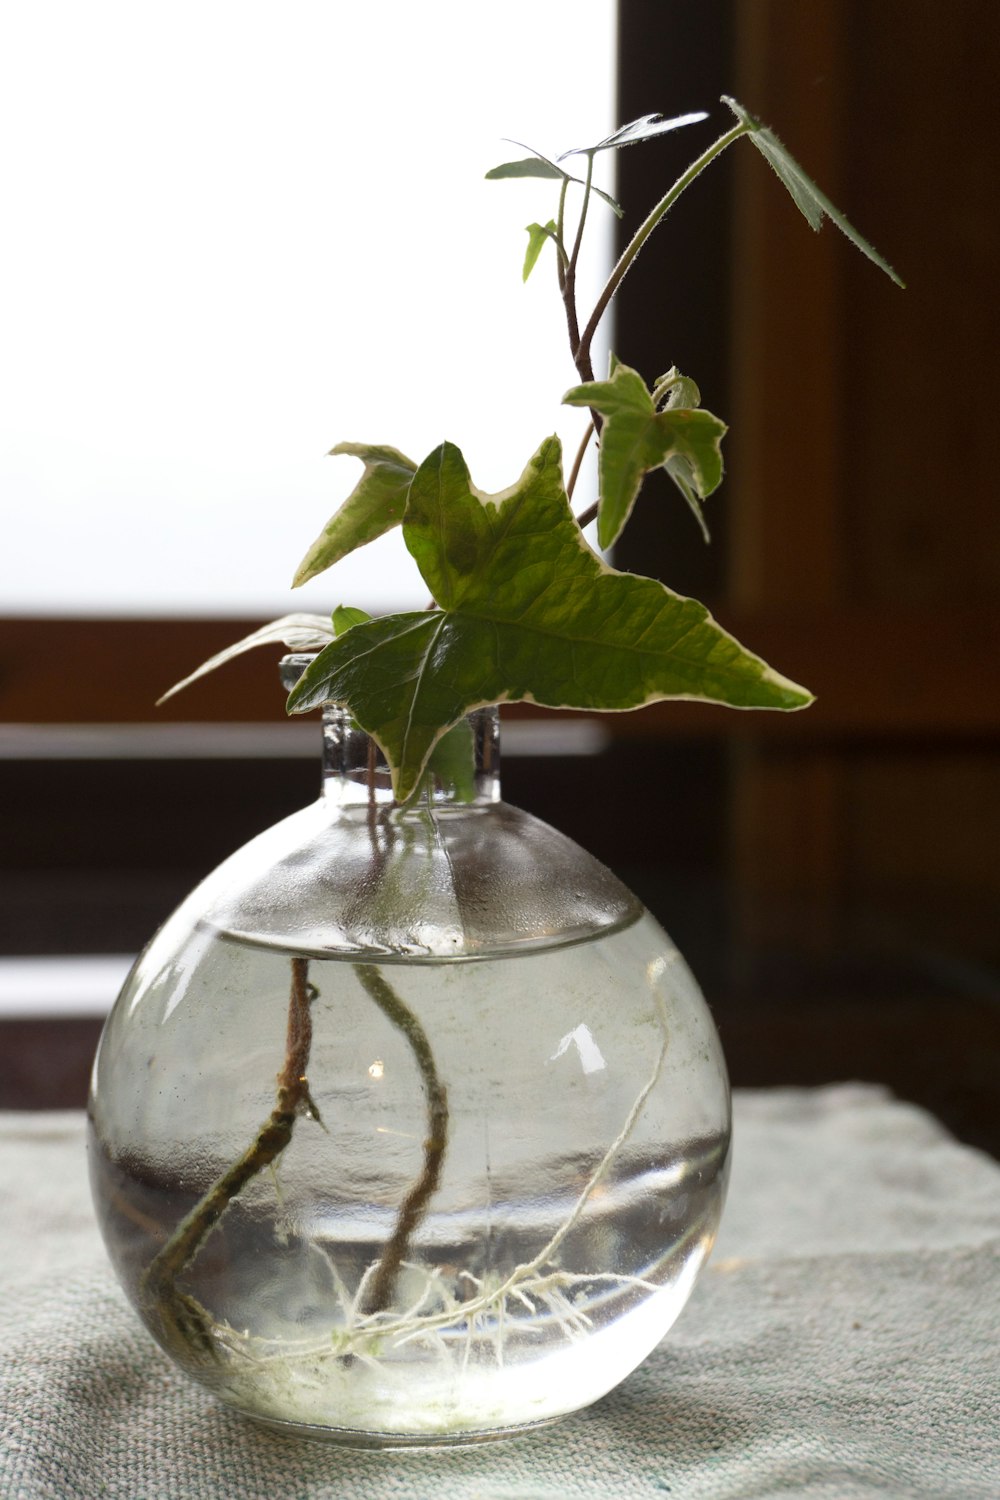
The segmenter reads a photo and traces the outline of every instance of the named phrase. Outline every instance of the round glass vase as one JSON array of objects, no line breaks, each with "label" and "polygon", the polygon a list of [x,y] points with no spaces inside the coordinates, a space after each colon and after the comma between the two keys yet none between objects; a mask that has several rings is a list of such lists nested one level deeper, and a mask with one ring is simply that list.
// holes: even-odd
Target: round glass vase
[{"label": "round glass vase", "polygon": [[[148,1330],[177,1364],[221,1400],[254,1418],[300,1434],[360,1446],[427,1446],[478,1441],[553,1420],[597,1400],[638,1366],[675,1320],[712,1245],[724,1196],[729,1144],[729,1091],[717,1036],[696,983],[663,930],[608,870],[554,829],[499,800],[497,711],[480,710],[455,739],[457,776],[434,775],[411,806],[396,806],[382,755],[341,709],[325,714],[323,796],[250,842],[197,887],[140,955],[105,1026],[95,1063],[89,1112],[91,1177],[99,1221],[117,1276]],[[286,681],[294,680],[305,660],[285,658]]]}]

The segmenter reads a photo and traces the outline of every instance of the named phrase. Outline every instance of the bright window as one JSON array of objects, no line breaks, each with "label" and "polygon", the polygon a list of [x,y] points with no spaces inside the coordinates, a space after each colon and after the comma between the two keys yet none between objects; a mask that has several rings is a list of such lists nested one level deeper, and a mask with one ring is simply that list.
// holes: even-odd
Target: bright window
[{"label": "bright window", "polygon": [[[558,429],[572,454],[582,428],[582,414],[559,409],[558,396],[574,380],[549,253],[523,287],[524,224],[555,212],[553,183],[483,182],[484,170],[514,152],[500,137],[512,135],[550,153],[597,138],[613,124],[614,5],[611,0],[506,0],[502,8],[446,3],[208,0],[39,0],[5,8],[0,24],[0,187],[6,224],[0,254],[0,484],[6,517],[0,576],[3,613],[35,615],[263,615],[351,602],[373,608],[424,603],[426,592],[396,536],[358,553],[349,588],[332,574],[293,594],[281,584],[361,470],[355,460],[323,456],[336,440],[387,442],[419,459],[445,437],[459,443],[481,488],[510,485],[542,437]],[[597,202],[580,300],[588,308],[611,252],[611,214]]]}]

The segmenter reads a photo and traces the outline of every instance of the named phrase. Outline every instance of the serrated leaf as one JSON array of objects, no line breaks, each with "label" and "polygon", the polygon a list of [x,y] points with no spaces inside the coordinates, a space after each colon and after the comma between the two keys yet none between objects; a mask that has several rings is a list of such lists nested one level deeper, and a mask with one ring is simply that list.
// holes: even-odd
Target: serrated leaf
[{"label": "serrated leaf", "polygon": [[[652,394],[654,404],[658,410],[672,410],[678,408],[697,409],[701,403],[700,389],[693,380],[681,374],[676,367],[673,367],[656,381]],[[689,463],[682,455],[677,455],[667,460],[664,466],[666,472],[681,494],[699,527],[704,541],[708,544],[711,539],[702,504],[697,492]]]},{"label": "serrated leaf", "polygon": [[333,611],[332,618],[333,632],[336,638],[341,636],[356,625],[366,623],[371,617],[368,613],[361,609],[349,606],[340,605]]},{"label": "serrated leaf", "polygon": [[773,132],[754,117],[733,98],[723,95],[722,100],[748,130],[749,139],[770,165],[813,230],[820,229],[824,217],[828,217],[860,251],[902,288],[906,285],[892,267],[854,227],[842,212],[835,207]]},{"label": "serrated leaf", "polygon": [[706,544],[710,543],[711,539],[709,528],[705,519],[703,507],[693,483],[690,467],[685,459],[677,456],[667,460],[664,466],[666,472],[680,492],[693,515]]},{"label": "serrated leaf", "polygon": [[[609,380],[587,383],[570,389],[563,398],[565,404],[590,407],[606,417],[600,437],[598,539],[602,549],[611,546],[626,524],[646,473],[678,459],[670,473],[676,483],[679,474],[698,500],[706,498],[721,482],[723,467],[721,441],[727,429],[722,421],[706,410],[670,407],[658,412],[644,381],[636,371],[615,359]],[[687,500],[685,485],[678,485]]]},{"label": "serrated leaf", "polygon": [[658,409],[697,408],[701,405],[700,389],[693,380],[680,374],[675,366],[656,380],[653,390],[653,403]]},{"label": "serrated leaf", "polygon": [[324,616],[300,613],[287,615],[269,623],[214,655],[199,666],[196,670],[173,686],[157,700],[156,707],[199,679],[244,653],[260,646],[282,644],[292,651],[303,651],[319,650],[331,641],[335,634],[331,620]]},{"label": "serrated leaf", "polygon": [[525,256],[522,274],[522,280],[526,282],[537,261],[546,239],[552,239],[558,248],[558,240],[555,221],[550,220],[545,226],[535,223],[526,226],[526,231],[529,237],[529,241]]},{"label": "serrated leaf", "polygon": [[602,151],[640,142],[707,119],[709,115],[704,110],[670,118],[657,114],[649,114],[620,127],[609,136],[592,146],[572,149],[560,154],[557,160],[562,161],[570,156],[579,154],[588,155]]},{"label": "serrated leaf", "polygon": [[585,543],[564,492],[560,441],[547,438],[514,487],[492,496],[473,487],[461,451],[446,442],[425,460],[411,484],[403,530],[406,543],[440,609],[384,617],[356,627],[329,646],[310,665],[288,699],[289,711],[301,712],[327,701],[342,703],[381,746],[393,771],[396,798],[405,802],[418,786],[429,756],[444,732],[474,707],[509,701],[532,701],[552,707],[625,711],[662,698],[697,698],[743,708],[795,709],[810,702],[809,693],[771,670],[718,625],[699,602],[677,595],[653,579],[614,572]]},{"label": "serrated leaf", "polygon": [[348,455],[360,458],[365,463],[362,478],[311,545],[296,572],[292,586],[297,587],[324,571],[354,550],[372,541],[401,522],[408,486],[418,466],[392,447],[354,443],[340,443],[331,450],[331,456]]}]

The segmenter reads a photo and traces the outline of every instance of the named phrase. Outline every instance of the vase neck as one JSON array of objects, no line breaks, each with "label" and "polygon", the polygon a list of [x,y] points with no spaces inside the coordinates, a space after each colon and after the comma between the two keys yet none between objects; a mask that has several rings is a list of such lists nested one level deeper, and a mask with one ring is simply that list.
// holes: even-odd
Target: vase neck
[{"label": "vase neck", "polygon": [[[496,706],[476,710],[454,727],[447,747],[442,741],[429,766],[422,791],[412,804],[416,808],[457,809],[494,804],[500,800],[499,714]],[[338,807],[391,808],[394,804],[390,772],[381,749],[344,708],[331,704],[323,705],[323,797]],[[312,657],[298,653],[281,661],[283,686],[291,688]]]}]

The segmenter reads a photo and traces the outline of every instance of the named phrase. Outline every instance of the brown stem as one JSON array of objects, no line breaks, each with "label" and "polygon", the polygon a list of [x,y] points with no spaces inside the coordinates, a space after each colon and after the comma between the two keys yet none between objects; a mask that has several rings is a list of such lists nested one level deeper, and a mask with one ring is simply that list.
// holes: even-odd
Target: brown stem
[{"label": "brown stem", "polygon": [[[574,243],[561,284],[572,356],[582,382],[591,382],[595,378],[589,354],[589,344],[586,348],[582,347],[576,302],[576,272],[588,210],[593,169],[593,153],[588,153],[586,178],[581,208]],[[600,431],[600,418],[597,413],[593,413],[596,430]]]},{"label": "brown stem", "polygon": [[312,1041],[311,1002],[316,992],[308,982],[308,959],[298,957],[291,959],[291,981],[284,1064],[278,1076],[276,1105],[246,1152],[221,1175],[173,1231],[142,1277],[144,1297],[151,1306],[163,1303],[173,1311],[167,1320],[211,1347],[201,1310],[196,1302],[178,1289],[176,1280],[189,1268],[231,1203],[251,1179],[276,1160],[289,1144],[298,1114],[307,1113],[319,1122],[319,1113],[311,1097],[306,1076]]},{"label": "brown stem", "polygon": [[592,419],[588,424],[576,454],[566,487],[567,500],[572,498],[583,461],[592,436],[594,432],[594,424]]},{"label": "brown stem", "polygon": [[578,526],[582,530],[592,523],[597,517],[599,509],[599,502],[595,501],[576,518]]},{"label": "brown stem", "polygon": [[[572,357],[576,364],[580,338],[580,333],[575,292],[575,268],[568,266],[564,276],[562,294]],[[580,369],[581,381],[593,380],[593,368],[587,375]]]},{"label": "brown stem", "polygon": [[[563,299],[567,322],[571,352],[581,383],[587,384],[594,381],[594,371],[588,345],[586,349],[581,346],[575,294],[575,267],[569,266],[566,272],[563,287]],[[594,431],[599,434],[603,425],[603,416],[594,408],[589,408]]]},{"label": "brown stem", "polygon": [[400,1207],[395,1227],[384,1247],[363,1309],[368,1313],[383,1311],[391,1304],[400,1267],[406,1256],[410,1238],[439,1182],[447,1145],[449,1118],[446,1089],[438,1075],[430,1043],[420,1023],[374,965],[356,964],[354,968],[365,990],[387,1018],[405,1037],[417,1062],[427,1103],[428,1135],[424,1142],[423,1170]]},{"label": "brown stem", "polygon": [[643,222],[619,257],[597,301],[582,335],[574,346],[574,356],[578,370],[582,363],[590,364],[589,351],[598,326],[623,279],[646,241],[677,199],[713,159],[742,135],[750,132],[752,126],[742,122],[728,131],[700,156],[676,181]]}]

